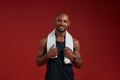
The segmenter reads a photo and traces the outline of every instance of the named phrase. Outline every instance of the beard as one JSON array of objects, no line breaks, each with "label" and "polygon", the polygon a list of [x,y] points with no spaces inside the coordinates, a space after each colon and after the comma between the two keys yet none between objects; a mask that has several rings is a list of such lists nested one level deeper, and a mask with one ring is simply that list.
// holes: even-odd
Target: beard
[{"label": "beard", "polygon": [[66,31],[66,29],[64,30],[56,30],[61,33],[62,33]]},{"label": "beard", "polygon": [[56,29],[58,32],[62,33],[66,31],[67,30],[66,26],[57,26]]}]

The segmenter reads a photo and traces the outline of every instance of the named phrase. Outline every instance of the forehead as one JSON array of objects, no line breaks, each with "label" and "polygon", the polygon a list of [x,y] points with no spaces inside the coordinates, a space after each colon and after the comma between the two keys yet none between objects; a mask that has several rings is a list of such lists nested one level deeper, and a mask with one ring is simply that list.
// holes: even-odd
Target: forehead
[{"label": "forehead", "polygon": [[56,16],[57,21],[59,19],[65,20],[69,20],[69,16],[66,14],[60,14]]}]

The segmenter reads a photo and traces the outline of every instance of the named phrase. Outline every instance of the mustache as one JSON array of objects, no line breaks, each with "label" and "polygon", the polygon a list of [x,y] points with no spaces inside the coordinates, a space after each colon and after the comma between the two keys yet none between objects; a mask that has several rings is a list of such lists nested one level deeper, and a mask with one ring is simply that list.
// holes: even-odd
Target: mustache
[{"label": "mustache", "polygon": [[66,27],[63,25],[58,25],[58,27]]}]

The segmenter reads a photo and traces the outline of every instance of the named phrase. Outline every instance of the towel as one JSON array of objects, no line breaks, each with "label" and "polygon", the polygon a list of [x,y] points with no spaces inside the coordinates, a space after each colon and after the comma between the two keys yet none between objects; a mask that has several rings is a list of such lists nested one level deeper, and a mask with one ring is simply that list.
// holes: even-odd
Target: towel
[{"label": "towel", "polygon": [[[56,40],[55,33],[55,29],[50,33],[48,34],[47,41],[47,51],[48,53],[50,49],[53,44],[56,48]],[[65,40],[65,47],[67,47],[71,49],[73,53],[73,40],[72,36],[67,32],[69,31],[66,31]],[[64,63],[67,64],[71,64],[71,63],[70,59],[69,59],[65,57],[64,58]],[[58,58],[56,57],[58,56],[54,57],[54,58]]]}]

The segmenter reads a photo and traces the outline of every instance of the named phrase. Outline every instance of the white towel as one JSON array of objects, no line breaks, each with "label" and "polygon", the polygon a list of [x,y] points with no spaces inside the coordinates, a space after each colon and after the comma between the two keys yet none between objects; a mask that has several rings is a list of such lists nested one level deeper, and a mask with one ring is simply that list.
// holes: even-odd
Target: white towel
[{"label": "white towel", "polygon": [[[52,32],[48,34],[47,41],[47,53],[49,51],[52,45],[56,46],[56,39],[55,34],[55,30],[52,31]],[[66,31],[65,40],[65,47],[69,47],[73,52],[73,40],[72,36],[67,32],[69,31]],[[66,64],[70,64],[71,62],[68,58],[64,57],[64,63]],[[56,57],[58,56],[54,57],[54,58],[58,58]]]}]

